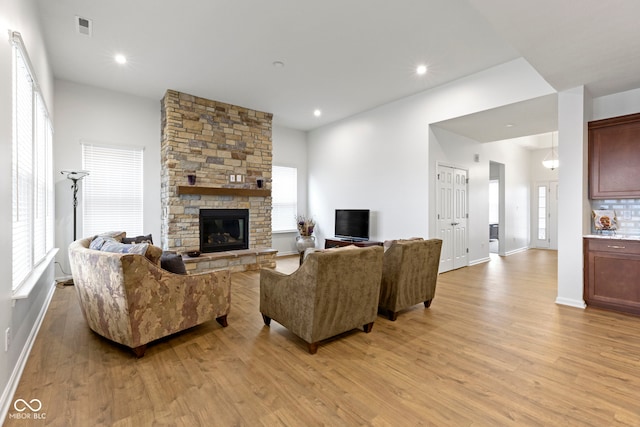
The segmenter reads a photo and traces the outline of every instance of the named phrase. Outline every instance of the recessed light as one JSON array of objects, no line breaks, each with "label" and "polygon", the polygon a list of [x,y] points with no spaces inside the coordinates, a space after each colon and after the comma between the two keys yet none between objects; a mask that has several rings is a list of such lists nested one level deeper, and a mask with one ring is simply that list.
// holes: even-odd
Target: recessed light
[{"label": "recessed light", "polygon": [[321,110],[319,109],[315,109],[313,113],[315,117],[320,117],[322,114]]},{"label": "recessed light", "polygon": [[276,68],[284,68],[285,65],[283,61],[275,61],[271,64]]},{"label": "recessed light", "polygon": [[114,58],[117,63],[120,64],[124,64],[128,61],[127,60],[125,56],[121,54],[116,54]]},{"label": "recessed light", "polygon": [[504,126],[508,128],[514,127],[514,124],[510,123],[509,123]]},{"label": "recessed light", "polygon": [[425,65],[420,65],[416,68],[416,72],[418,75],[422,75],[426,74],[427,70],[427,66]]}]

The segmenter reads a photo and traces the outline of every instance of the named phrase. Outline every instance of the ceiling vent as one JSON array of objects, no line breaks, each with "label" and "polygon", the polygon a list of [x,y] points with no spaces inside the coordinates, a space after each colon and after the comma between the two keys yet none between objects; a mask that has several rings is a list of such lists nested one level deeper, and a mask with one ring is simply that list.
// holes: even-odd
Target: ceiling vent
[{"label": "ceiling vent", "polygon": [[92,20],[78,16],[75,16],[76,24],[76,31],[80,34],[91,36],[92,34]]}]

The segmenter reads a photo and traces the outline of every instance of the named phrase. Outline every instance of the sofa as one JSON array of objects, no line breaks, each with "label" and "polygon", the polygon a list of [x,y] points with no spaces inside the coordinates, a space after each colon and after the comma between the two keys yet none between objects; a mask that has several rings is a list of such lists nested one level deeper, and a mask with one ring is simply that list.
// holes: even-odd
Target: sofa
[{"label": "sofa", "polygon": [[[230,307],[230,271],[220,271],[197,274],[176,274],[160,268],[161,249],[147,243],[122,246],[124,253],[111,252],[89,248],[94,238],[85,238],[73,242],[68,249],[72,275],[82,313],[91,330],[108,339],[131,348],[138,358],[143,356],[148,343],[214,319],[223,326],[227,327],[227,317]],[[116,246],[111,239],[107,239],[111,245]]]},{"label": "sofa", "polygon": [[393,322],[397,319],[398,312],[419,303],[424,303],[425,308],[429,308],[435,295],[442,243],[441,239],[414,239],[385,242],[386,249],[384,253],[383,262],[382,278],[380,290],[379,307],[381,311],[386,313]]},{"label": "sofa", "polygon": [[309,353],[313,354],[317,352],[319,342],[326,339],[362,326],[365,332],[370,332],[376,319],[382,270],[383,247],[360,248],[349,246],[346,247],[309,252],[302,264],[296,271],[288,275],[274,270],[260,270],[260,309],[265,325],[269,326],[272,319],[276,321],[307,342]]}]

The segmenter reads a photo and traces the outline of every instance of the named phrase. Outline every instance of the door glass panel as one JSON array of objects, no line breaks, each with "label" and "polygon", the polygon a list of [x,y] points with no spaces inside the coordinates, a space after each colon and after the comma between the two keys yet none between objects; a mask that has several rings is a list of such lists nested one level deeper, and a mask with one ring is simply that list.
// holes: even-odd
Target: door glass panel
[{"label": "door glass panel", "polygon": [[546,240],[547,238],[547,195],[548,193],[546,185],[542,185],[537,187],[538,211],[537,217],[538,229],[538,240]]}]

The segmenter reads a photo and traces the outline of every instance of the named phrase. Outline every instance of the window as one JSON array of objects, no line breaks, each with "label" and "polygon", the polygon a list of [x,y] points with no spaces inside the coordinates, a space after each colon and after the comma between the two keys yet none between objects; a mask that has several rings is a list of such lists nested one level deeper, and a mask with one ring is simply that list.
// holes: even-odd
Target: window
[{"label": "window", "polygon": [[537,206],[538,240],[547,240],[547,194],[548,190],[546,185],[539,185],[537,188]]},{"label": "window", "polygon": [[90,173],[83,181],[83,195],[82,199],[83,209],[83,236],[89,236],[110,231],[126,231],[128,235],[143,235],[143,148],[138,147],[109,146],[90,143],[82,143],[83,169]]},{"label": "window", "polygon": [[23,284],[37,265],[42,262],[53,247],[54,208],[53,203],[52,152],[52,129],[46,106],[42,97],[25,48],[19,33],[14,32],[10,34],[13,47],[13,83],[12,158],[12,287],[14,291]]},{"label": "window", "polygon": [[278,166],[273,166],[272,175],[272,232],[289,232],[297,230],[296,222],[297,208],[297,168]]}]

